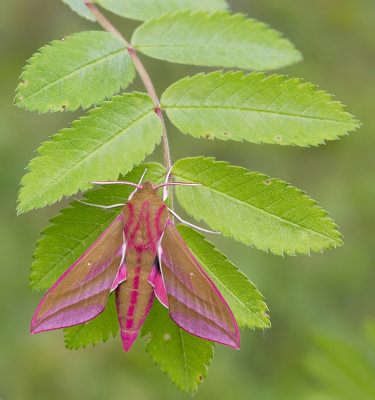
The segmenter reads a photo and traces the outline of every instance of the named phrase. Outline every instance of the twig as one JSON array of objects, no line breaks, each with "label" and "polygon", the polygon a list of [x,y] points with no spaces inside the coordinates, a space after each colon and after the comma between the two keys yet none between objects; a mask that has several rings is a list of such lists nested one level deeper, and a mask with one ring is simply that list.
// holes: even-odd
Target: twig
[{"label": "twig", "polygon": [[163,131],[162,140],[164,159],[164,163],[167,170],[170,170],[171,166],[170,151],[165,123],[158,98],[150,77],[136,53],[134,48],[131,45],[111,23],[90,1],[85,1],[85,4],[94,16],[98,22],[105,30],[121,39],[126,45],[135,67],[149,95],[153,100],[155,107],[155,112],[161,120]]}]

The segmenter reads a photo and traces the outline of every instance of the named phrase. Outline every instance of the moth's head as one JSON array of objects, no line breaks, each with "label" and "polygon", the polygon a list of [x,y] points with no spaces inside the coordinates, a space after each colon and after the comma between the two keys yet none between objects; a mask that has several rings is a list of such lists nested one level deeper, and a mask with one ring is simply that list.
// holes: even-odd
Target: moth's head
[{"label": "moth's head", "polygon": [[141,188],[139,190],[143,192],[154,192],[155,190],[155,186],[152,182],[148,181],[145,181],[141,186]]},{"label": "moth's head", "polygon": [[141,201],[141,202],[146,200],[150,202],[151,201],[161,200],[160,197],[157,192],[157,188],[153,183],[149,181],[145,181],[144,183],[137,187],[137,188],[129,197],[128,201],[133,200]]}]

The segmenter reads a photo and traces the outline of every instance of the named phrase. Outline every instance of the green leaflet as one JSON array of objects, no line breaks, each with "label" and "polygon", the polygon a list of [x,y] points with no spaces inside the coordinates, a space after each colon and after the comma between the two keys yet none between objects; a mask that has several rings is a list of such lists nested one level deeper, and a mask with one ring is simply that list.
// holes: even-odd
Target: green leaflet
[{"label": "green leaflet", "polygon": [[66,4],[74,11],[79,15],[89,20],[94,21],[97,19],[94,16],[85,5],[84,0],[61,0]]},{"label": "green leaflet", "polygon": [[108,340],[112,334],[113,338],[117,335],[119,328],[114,292],[110,294],[106,308],[103,312],[93,319],[88,322],[67,328],[64,329],[65,346],[69,349],[78,349],[81,347],[86,348],[89,344],[96,345],[102,341],[104,342]]},{"label": "green leaflet", "polygon": [[301,191],[277,179],[271,179],[262,174],[248,171],[243,168],[230,166],[225,162],[215,162],[213,158],[196,157],[183,159],[176,162],[171,173],[180,181],[201,183],[205,186],[176,186],[176,192],[178,200],[188,213],[198,220],[204,220],[211,228],[246,244],[280,255],[292,255],[296,253],[309,254],[310,250],[317,252],[342,245],[341,236],[332,220],[327,217],[327,213],[316,205],[316,202],[307,196]]},{"label": "green leaflet", "polygon": [[[34,261],[31,267],[30,286],[33,290],[49,289],[74,261],[79,258],[104,231],[122,210],[118,209],[107,210],[89,206],[73,201],[68,208],[62,209],[60,214],[50,220],[51,224],[42,231],[42,237],[37,243],[33,257]],[[124,203],[134,188],[124,185],[104,185],[102,188],[90,191],[85,194],[85,201],[92,204],[109,205]],[[132,171],[119,179],[126,181],[138,182],[146,167],[148,169],[144,179],[150,180],[157,184],[163,183],[166,170],[160,164],[152,163],[146,163],[134,167]]]},{"label": "green leaflet", "polygon": [[173,322],[169,315],[168,311],[156,299],[152,308],[141,329],[141,335],[147,337],[146,351],[150,354],[155,364],[159,365],[164,373],[168,375],[171,380],[180,389],[185,392],[193,392],[197,391],[199,385],[207,375],[207,369],[212,360],[214,351],[214,343],[194,336],[186,332]]},{"label": "green leaflet", "polygon": [[28,166],[29,172],[22,179],[22,187],[19,194],[18,213],[25,212],[33,208],[42,207],[60,200],[64,195],[69,196],[80,190],[86,190],[91,186],[89,181],[96,180],[112,180],[117,178],[120,173],[125,174],[136,164],[142,161],[146,155],[151,153],[156,145],[160,140],[162,133],[162,128],[160,120],[154,112],[154,104],[149,96],[139,93],[133,93],[115,97],[109,102],[103,103],[101,107],[89,111],[88,117],[84,117],[72,123],[72,128],[63,130],[58,134],[52,136],[52,140],[43,143],[38,150],[39,156],[33,159]]},{"label": "green leaflet", "polygon": [[143,53],[152,57],[178,63],[208,66],[235,67],[244,69],[267,70],[283,67],[301,60],[301,55],[288,40],[281,38],[280,34],[266,25],[253,19],[246,18],[243,14],[230,15],[226,12],[209,13],[205,12],[180,12],[172,15],[168,14],[148,21],[135,30],[131,43]]},{"label": "green leaflet", "polygon": [[269,315],[265,312],[269,310],[263,300],[263,296],[258,291],[254,284],[248,280],[246,276],[241,272],[230,261],[199,233],[193,229],[179,224],[178,230],[182,238],[192,253],[203,269],[210,277],[218,289],[225,299],[233,313],[240,328],[246,325],[250,328],[259,328],[261,329],[270,327]]},{"label": "green leaflet", "polygon": [[292,144],[302,146],[317,145],[335,139],[358,127],[359,123],[348,113],[343,111],[343,107],[338,101],[332,101],[332,96],[308,83],[303,83],[297,78],[288,79],[284,76],[274,75],[267,77],[262,73],[253,73],[245,75],[241,72],[230,72],[223,74],[220,70],[209,74],[198,74],[190,78],[184,78],[170,86],[164,93],[161,99],[162,106],[166,109],[169,118],[182,132],[197,136],[226,140],[247,141],[257,143],[272,143],[286,145]]},{"label": "green leaflet", "polygon": [[103,7],[123,17],[144,21],[154,17],[158,17],[167,13],[173,13],[184,10],[204,10],[213,11],[226,9],[227,5],[225,0],[152,0],[152,3],[148,0],[98,0],[97,2]]},{"label": "green leaflet", "polygon": [[124,42],[110,33],[98,31],[87,31],[68,36],[62,41],[56,40],[44,47],[30,59],[21,76],[22,81],[17,88],[17,94],[15,100],[17,105],[32,111],[37,110],[41,113],[52,111],[62,111],[66,110],[73,111],[80,107],[87,108],[94,104],[99,104],[106,98],[110,97],[121,88],[125,89],[132,81],[135,74],[133,64]]}]

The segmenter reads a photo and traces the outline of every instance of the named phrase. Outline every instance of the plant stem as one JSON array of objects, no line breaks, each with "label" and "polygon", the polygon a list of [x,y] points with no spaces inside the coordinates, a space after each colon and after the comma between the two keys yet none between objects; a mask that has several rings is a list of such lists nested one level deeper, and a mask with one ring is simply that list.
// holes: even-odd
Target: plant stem
[{"label": "plant stem", "polygon": [[136,53],[134,48],[131,45],[111,23],[90,1],[85,1],[85,4],[91,12],[96,18],[98,22],[105,30],[121,39],[126,45],[135,67],[149,95],[153,100],[155,107],[155,112],[161,120],[163,130],[162,141],[165,167],[168,171],[171,167],[171,163],[169,146],[166,128],[158,97],[150,77]]}]

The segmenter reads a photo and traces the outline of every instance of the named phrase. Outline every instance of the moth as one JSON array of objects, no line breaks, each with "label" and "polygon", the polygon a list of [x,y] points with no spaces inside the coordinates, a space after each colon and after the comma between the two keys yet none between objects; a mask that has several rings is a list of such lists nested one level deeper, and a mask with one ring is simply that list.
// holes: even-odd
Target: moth
[{"label": "moth", "polygon": [[[140,329],[152,306],[155,297],[167,308],[173,321],[190,334],[238,349],[240,344],[239,330],[235,319],[228,305],[212,281],[204,271],[180,236],[170,217],[176,214],[163,203],[167,196],[166,185],[179,184],[175,182],[155,186],[151,181],[146,181],[142,185],[129,182],[92,182],[101,184],[114,183],[131,185],[137,187],[123,206],[120,214],[103,233],[67,270],[46,293],[36,310],[31,322],[31,334],[68,327],[84,323],[94,318],[104,311],[110,293],[114,290],[121,335],[124,351],[129,351]],[[164,186],[163,201],[156,191]]]}]

